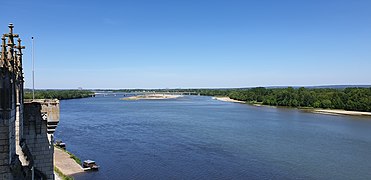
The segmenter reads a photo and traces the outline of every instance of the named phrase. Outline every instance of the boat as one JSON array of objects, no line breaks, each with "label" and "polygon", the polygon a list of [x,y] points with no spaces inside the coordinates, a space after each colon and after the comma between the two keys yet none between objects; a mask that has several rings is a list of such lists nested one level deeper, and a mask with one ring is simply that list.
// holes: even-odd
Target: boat
[{"label": "boat", "polygon": [[55,142],[55,146],[56,146],[65,150],[66,150],[66,144],[61,141],[62,140],[58,140]]},{"label": "boat", "polygon": [[84,171],[95,170],[95,171],[99,169],[99,167],[96,163],[95,161],[91,160],[85,160],[82,165],[84,170]]}]

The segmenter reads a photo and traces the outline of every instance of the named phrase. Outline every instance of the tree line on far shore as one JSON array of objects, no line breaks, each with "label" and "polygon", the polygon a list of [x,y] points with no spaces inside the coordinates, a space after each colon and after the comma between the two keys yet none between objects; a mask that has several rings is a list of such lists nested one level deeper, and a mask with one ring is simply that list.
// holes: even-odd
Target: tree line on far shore
[{"label": "tree line on far shore", "polygon": [[[36,90],[35,93],[35,99],[57,99],[61,100],[68,99],[72,99],[81,98],[90,97],[94,95],[94,92],[86,90]],[[32,95],[33,96],[32,90],[25,90],[24,95],[24,99],[32,99]]]},{"label": "tree line on far shore", "polygon": [[272,88],[256,87],[258,88],[242,89],[202,89],[198,90],[201,95],[218,96],[227,96],[233,99],[247,102],[248,103],[259,103],[265,105],[279,106],[298,107],[324,108],[325,109],[340,109],[358,111],[364,111],[371,112],[371,88],[353,88],[337,89],[327,88],[313,89],[301,87],[302,88],[294,88],[290,87],[286,88]]},{"label": "tree line on far shore", "polygon": [[[294,88],[290,87],[284,88],[271,88],[257,87],[255,88],[231,89],[167,89],[145,90],[139,89],[136,91],[177,92],[193,92],[197,94],[209,96],[225,96],[237,100],[244,101],[248,103],[276,106],[283,106],[305,108],[343,109],[347,110],[371,112],[371,88],[364,88],[352,87],[340,89],[330,88]],[[94,95],[94,92],[87,90],[35,90],[35,99],[60,99],[58,100],[90,97]],[[32,99],[32,91],[26,88],[24,98],[27,99]],[[112,92],[136,92],[132,90],[115,90]]]}]

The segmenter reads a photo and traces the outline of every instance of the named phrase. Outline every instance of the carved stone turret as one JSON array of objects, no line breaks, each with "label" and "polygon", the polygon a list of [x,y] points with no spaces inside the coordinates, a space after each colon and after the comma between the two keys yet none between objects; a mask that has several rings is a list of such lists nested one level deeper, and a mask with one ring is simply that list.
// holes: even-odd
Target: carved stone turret
[{"label": "carved stone turret", "polygon": [[18,45],[14,47],[18,50],[17,57],[17,64],[20,71],[21,72],[23,72],[23,69],[22,64],[23,66],[22,62],[23,64],[22,60],[23,52],[22,54],[22,49],[26,49],[24,48],[26,47],[21,45],[22,40],[19,38],[18,39]]},{"label": "carved stone turret", "polygon": [[[12,179],[18,176],[14,174],[14,169],[17,169],[17,164],[19,168],[20,163],[18,157],[16,153],[16,129],[17,111],[17,107],[16,103],[20,98],[16,92],[16,87],[15,74],[18,73],[14,67],[15,63],[14,48],[14,38],[18,37],[18,35],[13,34],[13,25],[9,23],[9,33],[2,36],[1,50],[0,77],[0,101],[1,99],[0,108],[0,128],[1,132],[0,139],[0,162],[3,162],[0,165],[0,179]],[[8,41],[6,44],[6,39]]]}]

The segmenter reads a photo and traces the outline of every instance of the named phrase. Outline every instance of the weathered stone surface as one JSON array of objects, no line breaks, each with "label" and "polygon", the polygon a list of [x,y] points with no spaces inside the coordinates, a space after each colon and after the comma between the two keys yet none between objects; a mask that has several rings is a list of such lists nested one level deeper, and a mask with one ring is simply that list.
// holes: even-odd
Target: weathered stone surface
[{"label": "weathered stone surface", "polygon": [[13,33],[13,25],[9,23],[9,33],[3,34],[1,40],[0,69],[0,180],[5,179],[21,179],[30,179],[31,175],[31,168],[34,167],[36,179],[42,178],[47,179],[54,179],[53,162],[54,149],[52,140],[54,131],[59,121],[59,100],[35,100],[25,103],[23,97],[23,85],[22,50],[25,47],[21,45],[21,41],[18,34]]}]

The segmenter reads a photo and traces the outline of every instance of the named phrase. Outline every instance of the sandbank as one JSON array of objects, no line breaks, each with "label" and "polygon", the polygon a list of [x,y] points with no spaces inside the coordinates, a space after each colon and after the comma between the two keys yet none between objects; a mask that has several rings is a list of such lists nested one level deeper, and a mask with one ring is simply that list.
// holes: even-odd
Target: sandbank
[{"label": "sandbank", "polygon": [[230,102],[239,103],[247,103],[245,101],[241,101],[232,99],[228,97],[214,97],[212,98],[220,101]]},{"label": "sandbank", "polygon": [[180,97],[184,97],[181,95],[176,95],[160,94],[148,94],[144,95],[140,95],[134,96],[129,97],[121,98],[121,100],[156,100],[171,99],[175,99]]},{"label": "sandbank", "polygon": [[371,116],[371,112],[352,111],[342,110],[335,110],[319,109],[316,109],[312,110],[312,112],[317,113],[323,114],[338,115],[347,115],[364,116]]}]

